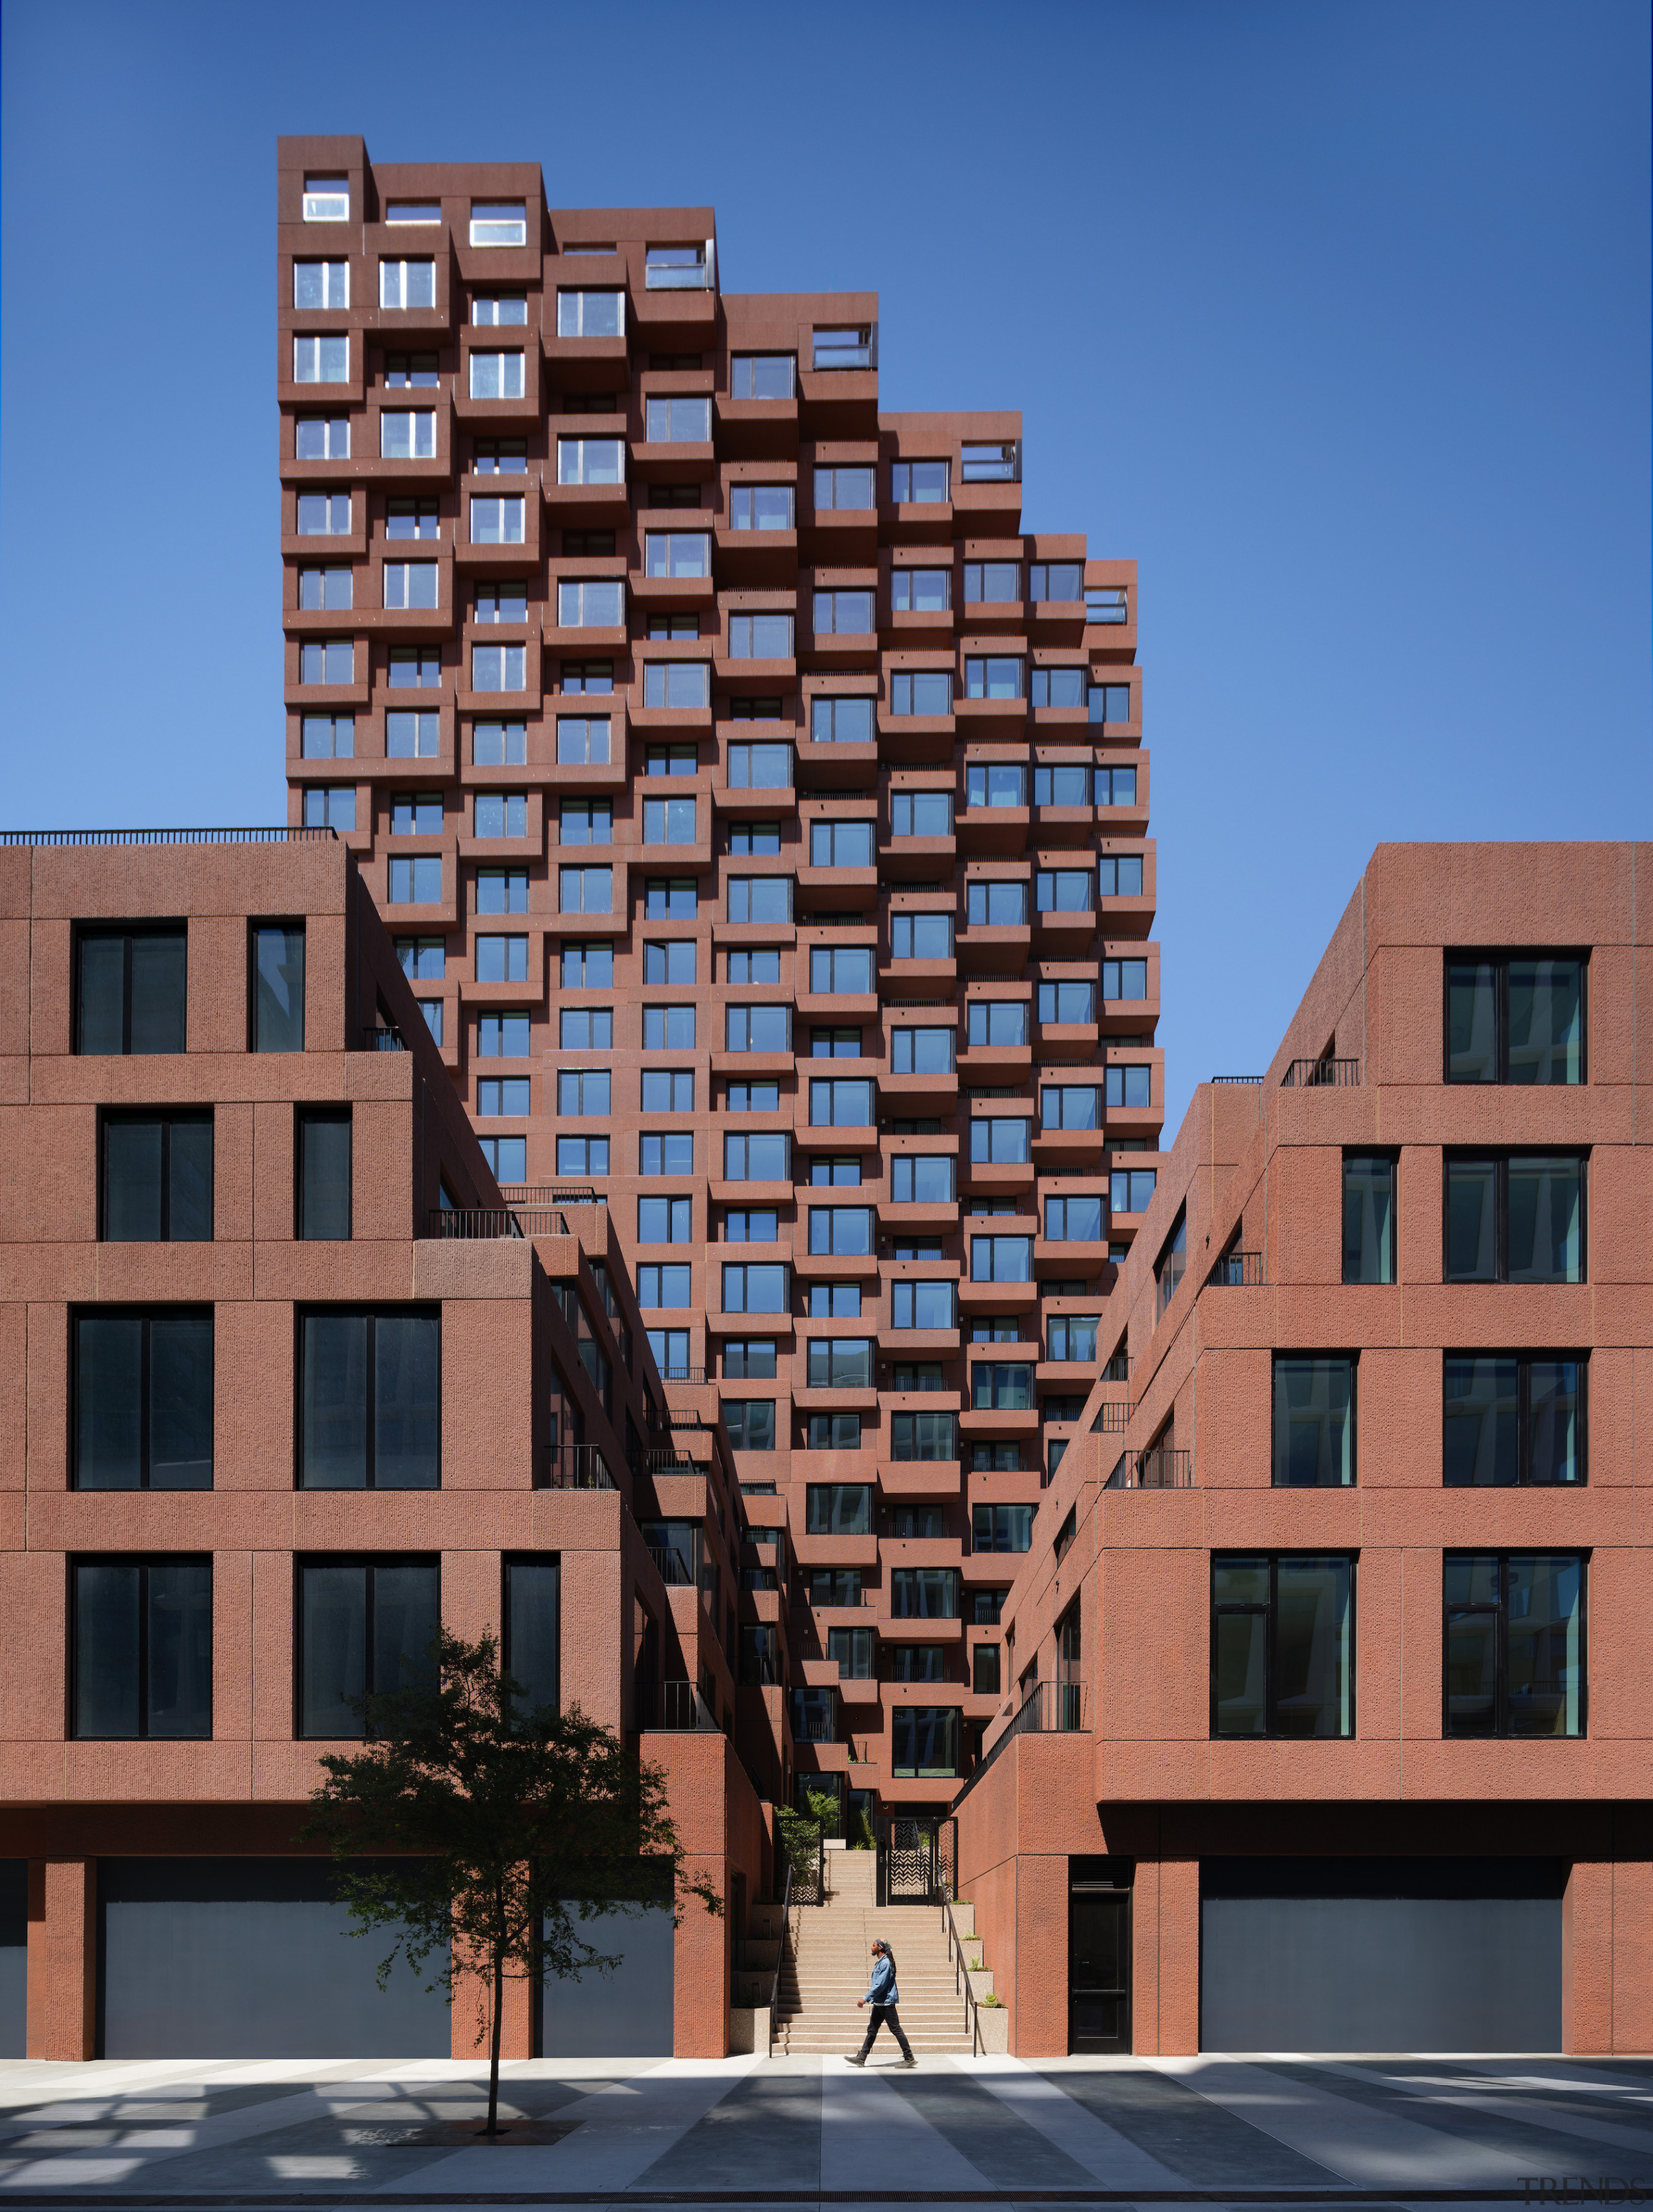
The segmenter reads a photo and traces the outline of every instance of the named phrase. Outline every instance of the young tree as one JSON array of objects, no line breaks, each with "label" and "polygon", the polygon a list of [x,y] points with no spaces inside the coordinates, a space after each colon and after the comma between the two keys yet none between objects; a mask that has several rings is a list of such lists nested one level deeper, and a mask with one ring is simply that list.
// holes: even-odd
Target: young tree
[{"label": "young tree", "polygon": [[[708,1881],[688,1877],[659,1769],[629,1754],[618,1738],[578,1710],[526,1709],[522,1686],[501,1671],[495,1638],[469,1643],[442,1631],[428,1647],[434,1669],[427,1680],[358,1701],[369,1735],[362,1753],[322,1759],[328,1779],[313,1792],[304,1839],[326,1843],[341,1865],[339,1889],[362,1934],[376,1929],[394,1937],[378,1973],[381,1989],[399,1952],[416,1971],[435,1954],[442,1962],[425,1985],[453,1990],[467,1965],[484,1969],[492,1995],[488,2136],[496,2136],[501,2004],[506,1972],[548,1978],[611,1972],[621,1961],[586,1941],[574,1928],[599,1913],[641,1914],[656,1901],[647,1875],[670,1864],[674,1929],[687,1897],[720,1915],[721,1900]],[[350,1871],[348,1861],[368,1854],[395,1855],[390,1868]]]}]

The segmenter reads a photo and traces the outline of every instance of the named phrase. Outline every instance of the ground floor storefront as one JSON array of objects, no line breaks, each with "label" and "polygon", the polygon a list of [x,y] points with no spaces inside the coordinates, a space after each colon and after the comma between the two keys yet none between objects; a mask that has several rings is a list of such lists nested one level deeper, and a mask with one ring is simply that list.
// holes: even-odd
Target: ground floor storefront
[{"label": "ground floor storefront", "polygon": [[972,1903],[994,1987],[1010,2010],[1011,2050],[1021,2057],[1234,2052],[1512,2051],[1642,2052],[1653,2049],[1653,1804],[1532,1802],[1091,1803],[1083,1793],[1093,1765],[1090,1739],[1026,1734],[1012,1742],[958,1806],[959,1892]]}]

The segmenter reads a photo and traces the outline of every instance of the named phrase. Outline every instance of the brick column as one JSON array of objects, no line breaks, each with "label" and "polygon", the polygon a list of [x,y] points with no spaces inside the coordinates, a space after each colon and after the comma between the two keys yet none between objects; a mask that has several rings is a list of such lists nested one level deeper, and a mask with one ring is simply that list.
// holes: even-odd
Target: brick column
[{"label": "brick column", "polygon": [[27,1951],[27,2051],[30,2058],[87,2061],[96,2055],[96,1860],[78,1858],[29,1862]]}]

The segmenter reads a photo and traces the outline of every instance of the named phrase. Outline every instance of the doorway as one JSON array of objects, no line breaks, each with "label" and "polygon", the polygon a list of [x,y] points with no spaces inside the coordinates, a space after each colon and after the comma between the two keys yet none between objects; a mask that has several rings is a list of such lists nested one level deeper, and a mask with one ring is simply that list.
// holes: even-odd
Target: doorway
[{"label": "doorway", "polygon": [[1132,2050],[1131,1992],[1132,1928],[1131,1907],[1134,1862],[1104,1856],[1075,1856],[1069,1859],[1068,2050],[1071,2054],[1127,2055]]}]

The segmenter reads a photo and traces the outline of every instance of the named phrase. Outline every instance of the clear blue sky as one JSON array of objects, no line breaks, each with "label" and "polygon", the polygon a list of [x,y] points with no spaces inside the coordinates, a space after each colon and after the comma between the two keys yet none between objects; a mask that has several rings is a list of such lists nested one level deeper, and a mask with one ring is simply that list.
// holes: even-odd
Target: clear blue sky
[{"label": "clear blue sky", "polygon": [[1650,835],[1648,10],[1644,2],[1097,0],[1088,6],[683,6],[337,4],[319,15],[259,0],[7,0],[3,27],[3,414],[0,420],[6,824],[256,823],[283,819],[273,332],[276,135],[359,131],[377,159],[537,159],[552,204],[714,203],[728,289],[878,289],[881,295],[881,395],[887,408],[1022,407],[1028,526],[1086,531],[1095,553],[1137,557],[1159,872],[1170,1129],[1201,1076],[1264,1066],[1374,843],[1384,839]]}]

